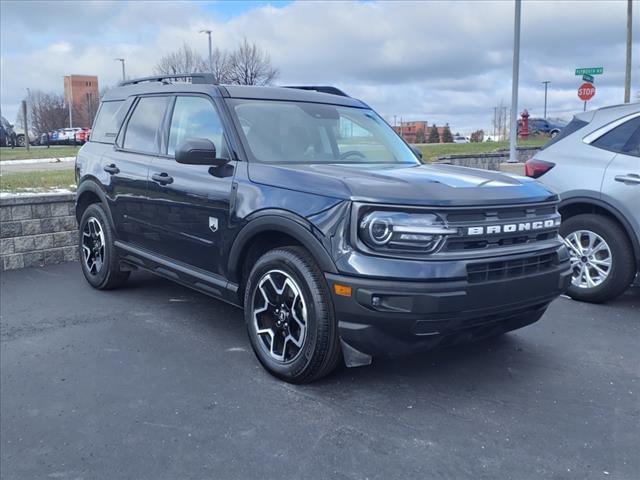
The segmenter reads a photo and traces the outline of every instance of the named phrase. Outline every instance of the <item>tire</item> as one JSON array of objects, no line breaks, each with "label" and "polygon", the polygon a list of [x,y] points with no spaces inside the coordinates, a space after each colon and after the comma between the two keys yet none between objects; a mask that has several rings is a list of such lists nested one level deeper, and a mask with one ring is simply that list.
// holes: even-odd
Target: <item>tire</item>
[{"label": "tire", "polygon": [[[626,234],[619,225],[606,216],[595,214],[580,214],[563,221],[560,227],[560,234],[564,239],[571,255],[574,272],[572,283],[567,292],[570,297],[576,300],[597,303],[608,301],[622,294],[631,285],[636,273],[636,266],[632,246]],[[576,247],[579,243],[585,249],[580,256]],[[591,251],[588,245],[592,242]],[[596,252],[590,255],[590,251]]]},{"label": "tire", "polygon": [[264,368],[276,377],[291,383],[299,384],[312,382],[328,374],[335,369],[341,359],[341,352],[336,321],[331,297],[324,277],[314,260],[306,250],[300,247],[284,247],[269,251],[257,260],[248,277],[244,296],[245,317],[249,338],[254,352]]},{"label": "tire", "polygon": [[26,144],[24,135],[18,135],[16,139],[16,145],[19,147],[25,147]]},{"label": "tire", "polygon": [[119,267],[119,259],[114,246],[114,234],[103,207],[99,204],[92,204],[87,207],[82,216],[79,227],[79,257],[85,279],[92,287],[102,290],[114,289],[123,285],[130,275],[129,271],[121,271]]}]

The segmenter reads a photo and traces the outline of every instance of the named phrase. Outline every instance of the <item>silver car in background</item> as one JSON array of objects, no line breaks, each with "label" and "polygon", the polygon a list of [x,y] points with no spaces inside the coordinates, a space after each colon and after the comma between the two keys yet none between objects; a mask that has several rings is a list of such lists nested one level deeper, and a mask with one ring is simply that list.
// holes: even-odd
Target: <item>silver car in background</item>
[{"label": "silver car in background", "polygon": [[562,218],[560,231],[571,254],[573,277],[568,293],[573,299],[592,302],[604,302],[622,294],[633,281],[640,267],[640,102],[603,108],[579,114],[532,159],[525,164],[526,175],[537,179],[559,193],[561,198],[560,211]]}]

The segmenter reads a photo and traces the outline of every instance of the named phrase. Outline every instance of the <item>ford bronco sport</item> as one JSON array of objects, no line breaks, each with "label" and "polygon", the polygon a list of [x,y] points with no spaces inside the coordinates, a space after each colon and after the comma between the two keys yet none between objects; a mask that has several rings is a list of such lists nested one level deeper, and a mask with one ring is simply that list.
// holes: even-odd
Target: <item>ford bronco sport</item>
[{"label": "ford bronco sport", "polygon": [[332,87],[265,87],[216,85],[206,73],[180,76],[152,77],[125,82],[105,94],[89,141],[77,154],[77,209],[82,270],[88,282],[98,290],[122,286],[133,269],[144,269],[243,308],[250,342],[259,361],[272,374],[291,383],[309,382],[328,374],[343,359],[347,366],[369,365],[374,355],[398,355],[500,334],[538,321],[552,300],[566,289],[571,277],[569,255],[558,234],[557,196],[537,181],[447,165],[422,165],[416,154],[370,107]]}]

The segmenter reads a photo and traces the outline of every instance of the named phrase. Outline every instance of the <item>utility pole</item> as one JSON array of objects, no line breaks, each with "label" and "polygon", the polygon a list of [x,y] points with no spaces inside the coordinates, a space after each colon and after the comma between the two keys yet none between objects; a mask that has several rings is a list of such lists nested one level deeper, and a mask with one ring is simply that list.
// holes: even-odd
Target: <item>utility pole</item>
[{"label": "utility pole", "polygon": [[24,129],[24,136],[25,146],[28,152],[30,150],[29,131],[27,113],[27,103],[24,99],[21,103],[22,109]]},{"label": "utility pole", "polygon": [[199,33],[206,33],[208,36],[208,41],[209,63],[209,69],[212,74],[214,73],[213,69],[213,65],[212,44],[212,40],[211,36],[212,32],[211,30],[200,30]]},{"label": "utility pole", "polygon": [[515,163],[518,161],[516,156],[517,138],[517,121],[518,99],[519,69],[520,39],[521,7],[521,0],[515,0],[514,34],[513,57],[512,88],[511,110],[510,127],[510,137],[509,163]]},{"label": "utility pole", "polygon": [[548,84],[551,82],[549,81],[543,81],[542,84],[544,84],[544,117],[543,117],[546,121],[547,115],[547,94]]},{"label": "utility pole", "polygon": [[631,72],[632,50],[632,0],[627,0],[627,25],[626,48],[626,59],[625,82],[624,103],[630,103],[631,89]]},{"label": "utility pole", "polygon": [[115,58],[114,61],[118,61],[121,62],[122,74],[122,79],[123,83],[126,79],[125,74],[125,59],[123,58]]},{"label": "utility pole", "polygon": [[72,100],[73,96],[72,89],[72,75],[71,75],[63,77],[65,80],[68,79],[69,85],[69,94],[67,99],[69,114],[69,127],[73,129],[73,113]]}]

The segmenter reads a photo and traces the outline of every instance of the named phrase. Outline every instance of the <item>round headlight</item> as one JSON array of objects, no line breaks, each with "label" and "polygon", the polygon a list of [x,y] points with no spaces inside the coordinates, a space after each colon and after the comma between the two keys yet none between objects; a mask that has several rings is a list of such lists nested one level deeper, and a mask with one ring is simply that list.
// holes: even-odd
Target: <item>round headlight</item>
[{"label": "round headlight", "polygon": [[375,244],[379,245],[383,245],[389,241],[392,235],[392,228],[389,219],[383,218],[373,218],[370,222],[368,227],[370,238]]},{"label": "round headlight", "polygon": [[445,236],[458,233],[456,228],[448,228],[439,216],[433,213],[385,211],[371,211],[363,216],[359,225],[360,238],[366,246],[373,250],[391,252],[428,253],[436,251],[442,244]]}]

